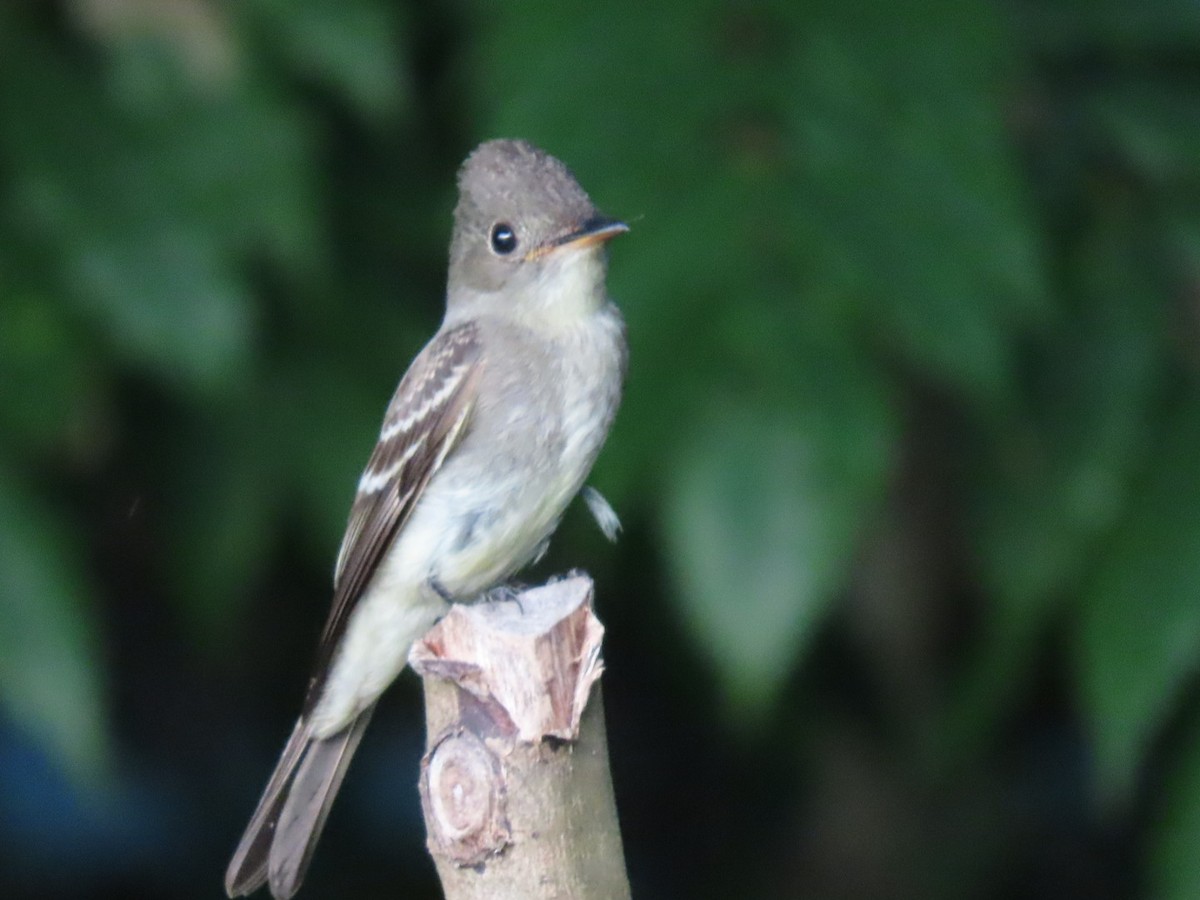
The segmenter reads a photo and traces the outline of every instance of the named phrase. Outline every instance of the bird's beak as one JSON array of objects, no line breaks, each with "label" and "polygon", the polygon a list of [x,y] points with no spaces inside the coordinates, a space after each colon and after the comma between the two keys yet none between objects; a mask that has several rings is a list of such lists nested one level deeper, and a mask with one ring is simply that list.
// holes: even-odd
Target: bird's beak
[{"label": "bird's beak", "polygon": [[527,254],[526,259],[534,259],[561,248],[569,246],[577,248],[582,248],[605,242],[629,230],[629,226],[618,220],[606,217],[596,216],[585,221],[577,228],[534,249]]}]

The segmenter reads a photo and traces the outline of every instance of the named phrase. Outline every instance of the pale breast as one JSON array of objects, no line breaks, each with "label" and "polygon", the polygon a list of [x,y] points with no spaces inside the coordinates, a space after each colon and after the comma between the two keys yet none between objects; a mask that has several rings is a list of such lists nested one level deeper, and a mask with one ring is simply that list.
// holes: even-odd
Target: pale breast
[{"label": "pale breast", "polygon": [[430,486],[422,505],[435,506],[446,518],[446,539],[435,556],[438,581],[457,597],[465,599],[496,584],[526,565],[555,527],[570,500],[578,493],[604,442],[619,403],[625,360],[623,325],[614,306],[599,311],[582,326],[550,341],[514,331],[498,331],[499,338],[485,350],[486,371],[475,415],[462,443]]}]

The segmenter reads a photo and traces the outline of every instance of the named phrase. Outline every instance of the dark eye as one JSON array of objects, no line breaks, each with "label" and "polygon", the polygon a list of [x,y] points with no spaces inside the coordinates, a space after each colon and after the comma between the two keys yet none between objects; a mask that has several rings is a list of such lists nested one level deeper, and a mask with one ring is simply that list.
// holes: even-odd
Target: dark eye
[{"label": "dark eye", "polygon": [[515,232],[509,224],[502,222],[493,225],[490,235],[490,242],[493,252],[499,255],[508,255],[516,249],[518,242]]}]

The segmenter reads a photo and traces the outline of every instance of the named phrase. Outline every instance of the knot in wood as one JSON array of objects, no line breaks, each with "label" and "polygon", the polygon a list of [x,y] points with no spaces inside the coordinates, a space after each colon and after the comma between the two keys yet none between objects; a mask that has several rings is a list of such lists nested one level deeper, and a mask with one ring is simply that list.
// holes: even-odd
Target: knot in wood
[{"label": "knot in wood", "polygon": [[425,760],[422,795],[427,805],[426,816],[432,827],[430,836],[455,863],[464,866],[477,865],[504,848],[510,835],[505,815],[505,795],[499,761],[478,736],[468,731],[450,733],[436,744]]}]

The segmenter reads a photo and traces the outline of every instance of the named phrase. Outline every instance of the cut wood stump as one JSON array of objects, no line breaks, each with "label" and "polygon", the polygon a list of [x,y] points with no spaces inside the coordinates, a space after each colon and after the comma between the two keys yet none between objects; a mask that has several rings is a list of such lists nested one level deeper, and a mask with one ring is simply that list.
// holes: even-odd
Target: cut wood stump
[{"label": "cut wood stump", "polygon": [[600,686],[602,626],[592,611],[593,582],[586,575],[575,575],[498,600],[455,606],[412,650],[409,663],[423,677],[428,741],[421,768],[420,789],[428,839],[447,900],[621,900],[630,896],[609,770]]}]

